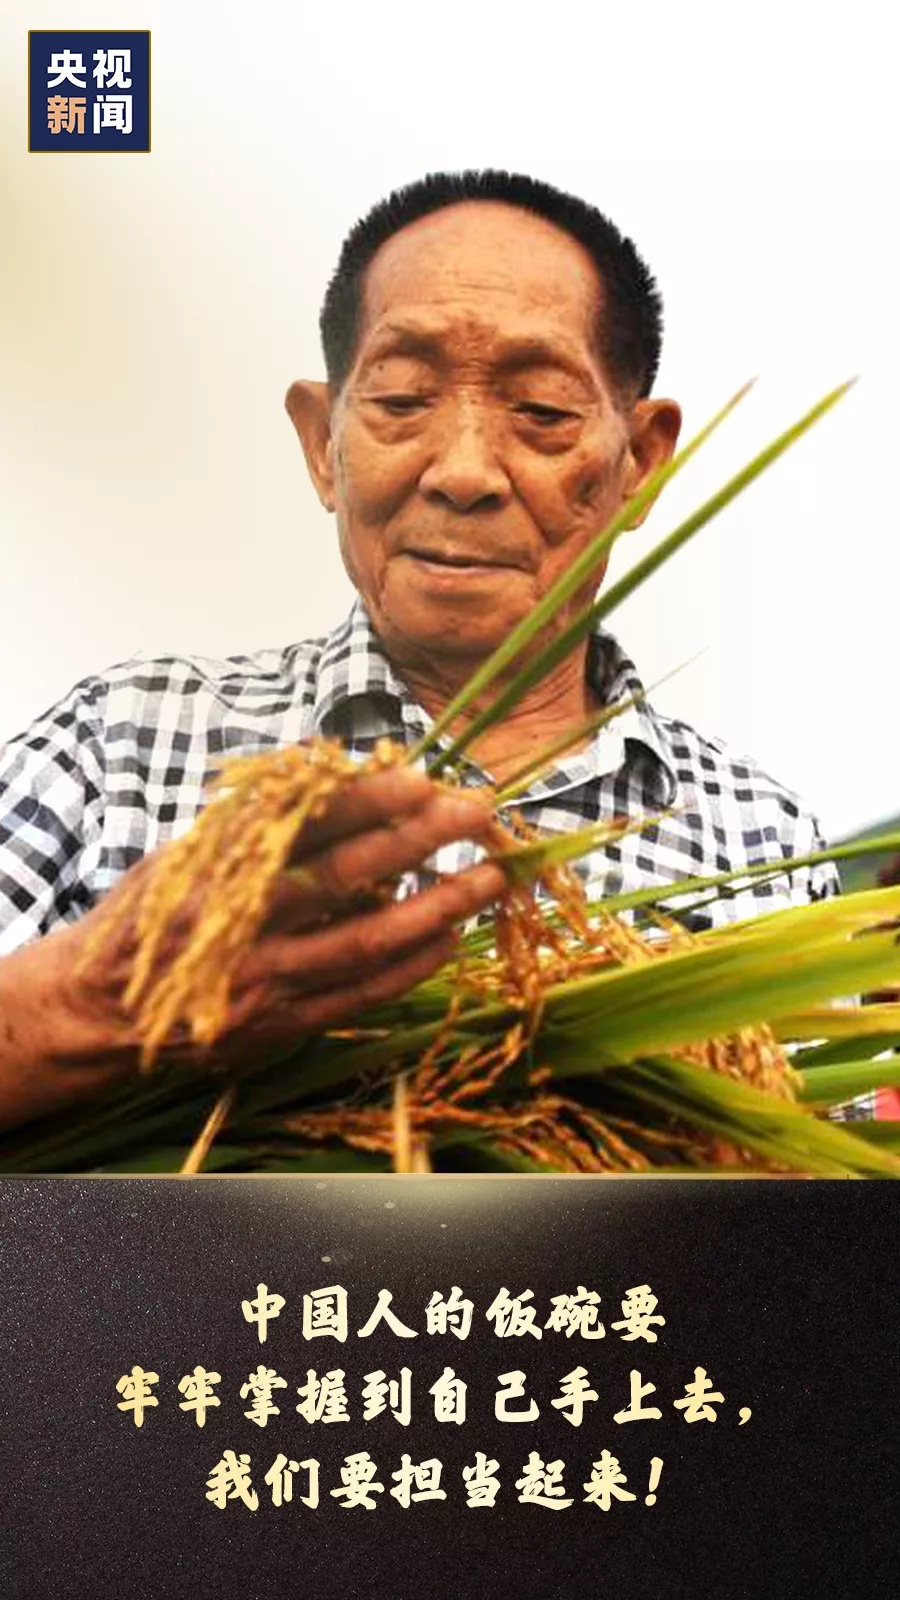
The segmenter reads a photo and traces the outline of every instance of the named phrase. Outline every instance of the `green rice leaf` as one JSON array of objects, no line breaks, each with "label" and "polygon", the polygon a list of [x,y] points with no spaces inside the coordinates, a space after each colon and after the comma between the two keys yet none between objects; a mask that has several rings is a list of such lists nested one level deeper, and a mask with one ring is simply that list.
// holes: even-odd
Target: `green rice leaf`
[{"label": "green rice leaf", "polygon": [[743,399],[753,385],[746,383],[673,460],[661,466],[623,507],[607,528],[599,533],[561,577],[530,615],[508,637],[479,669],[434,722],[425,737],[411,749],[409,759],[417,761],[431,749],[464,711],[489,688],[567,601],[580,590],[617,539],[653,501],[662,489],[682,468]]},{"label": "green rice leaf", "polygon": [[[645,889],[592,901],[591,910],[613,914],[650,907],[665,908],[668,902],[708,890],[733,889],[737,894],[752,881],[775,879],[812,865],[838,861],[876,850],[892,854],[900,849],[900,833],[893,833],[880,839],[847,845],[810,853],[804,856],[786,858],[778,863],[764,862],[731,870],[723,874],[675,880],[672,884],[654,885]],[[717,893],[677,908],[680,915],[725,896]],[[768,915],[784,915],[783,910]]]},{"label": "green rice leaf", "polygon": [[507,805],[516,798],[563,755],[586,739],[595,735],[604,727],[649,698],[658,687],[694,663],[706,651],[701,651],[657,680],[646,690],[604,709],[547,747],[511,775],[502,788],[495,793],[498,807]]},{"label": "green rice leaf", "polygon": [[900,1176],[900,1161],[888,1150],[863,1144],[841,1124],[818,1120],[796,1105],[779,1101],[746,1084],[669,1059],[638,1062],[618,1075],[638,1099],[644,1099],[679,1118],[759,1154],[766,1160],[820,1176]]},{"label": "green rice leaf", "polygon": [[878,891],[808,906],[698,937],[694,945],[641,965],[602,971],[549,990],[544,1004],[548,1055],[578,1049],[587,1061],[594,1054],[596,1067],[730,1032],[845,994],[865,991],[900,977],[900,952],[892,932],[866,932],[865,937],[850,937],[880,920],[871,902],[900,906],[900,889]]},{"label": "green rice leaf", "polygon": [[[543,680],[595,627],[750,484],[842,398],[851,386],[852,380],[830,392],[793,425],[772,442],[621,579],[575,617],[574,621],[527,663],[523,665],[506,686],[431,763],[431,770],[436,773],[459,759],[476,738],[505,718],[530,689]],[[491,660],[495,660],[523,633],[526,642],[534,637],[584,581],[577,561]],[[454,712],[455,701],[441,719],[443,731],[485,686],[470,691],[478,678],[477,673],[459,698],[463,703]],[[502,661],[506,667],[523,646],[518,642],[515,650]],[[578,582],[568,582],[578,572]],[[596,556],[587,571],[596,565]]]},{"label": "green rice leaf", "polygon": [[900,1055],[878,1061],[869,1058],[839,1065],[802,1068],[803,1088],[801,1097],[804,1101],[822,1106],[833,1106],[866,1094],[875,1089],[900,1087]]}]

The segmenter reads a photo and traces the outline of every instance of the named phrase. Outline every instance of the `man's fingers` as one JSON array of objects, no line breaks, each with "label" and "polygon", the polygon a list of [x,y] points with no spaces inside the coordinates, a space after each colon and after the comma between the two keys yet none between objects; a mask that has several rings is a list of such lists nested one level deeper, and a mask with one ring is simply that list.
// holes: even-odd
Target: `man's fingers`
[{"label": "man's fingers", "polygon": [[424,862],[443,845],[465,838],[478,839],[488,826],[492,813],[488,801],[473,796],[437,793],[421,808],[407,815],[394,826],[383,826],[338,842],[316,854],[304,858],[290,884],[281,885],[267,923],[270,928],[295,929],[311,925],[323,917],[346,909],[347,903],[378,883],[421,868]]},{"label": "man's fingers", "polygon": [[292,854],[292,860],[295,864],[308,855],[315,854],[336,840],[389,824],[393,819],[404,817],[427,803],[434,793],[434,785],[424,772],[408,767],[396,767],[383,772],[364,776],[347,783],[331,801],[324,816],[306,824]]},{"label": "man's fingers", "polygon": [[503,891],[505,880],[501,869],[487,861],[449,878],[432,887],[383,908],[338,921],[325,928],[298,935],[267,938],[254,952],[248,980],[265,982],[273,978],[302,991],[358,979],[396,959],[410,948],[433,940],[490,905]]},{"label": "man's fingers", "polygon": [[429,977],[452,957],[457,943],[456,936],[450,933],[433,940],[367,978],[343,988],[301,1000],[292,1013],[299,1031],[316,1031],[357,1019],[370,1008],[401,996]]}]

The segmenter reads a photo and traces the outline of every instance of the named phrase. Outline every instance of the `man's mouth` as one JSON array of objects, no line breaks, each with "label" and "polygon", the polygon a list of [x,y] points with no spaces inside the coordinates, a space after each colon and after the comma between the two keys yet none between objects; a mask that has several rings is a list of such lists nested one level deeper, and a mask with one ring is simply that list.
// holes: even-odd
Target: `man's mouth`
[{"label": "man's mouth", "polygon": [[514,570],[517,564],[509,560],[496,557],[491,558],[466,552],[452,552],[413,547],[408,547],[401,553],[421,566],[437,571],[455,572],[459,574],[482,572],[490,573],[502,570]]}]

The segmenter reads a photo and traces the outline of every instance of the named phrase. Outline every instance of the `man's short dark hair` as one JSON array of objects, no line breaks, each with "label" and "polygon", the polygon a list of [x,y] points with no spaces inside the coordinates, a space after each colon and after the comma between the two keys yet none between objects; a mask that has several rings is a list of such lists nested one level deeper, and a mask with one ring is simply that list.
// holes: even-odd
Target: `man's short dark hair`
[{"label": "man's short dark hair", "polygon": [[586,202],[530,177],[493,170],[433,174],[391,193],[355,225],[344,241],[336,270],[330,280],[320,316],[320,330],[329,384],[335,393],[341,389],[351,369],[358,344],[365,272],[379,248],[400,230],[430,213],[468,200],[502,201],[542,217],[575,239],[591,256],[603,285],[605,302],[602,316],[598,315],[598,352],[614,384],[624,394],[643,397],[650,393],[659,365],[662,330],[662,300],[654,278],[635,247],[606,216]]}]

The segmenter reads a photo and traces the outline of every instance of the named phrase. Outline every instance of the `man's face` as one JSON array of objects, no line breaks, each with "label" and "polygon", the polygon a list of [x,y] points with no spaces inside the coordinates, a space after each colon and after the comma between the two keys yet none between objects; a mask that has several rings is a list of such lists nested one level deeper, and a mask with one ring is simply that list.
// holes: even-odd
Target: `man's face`
[{"label": "man's face", "polygon": [[[645,472],[634,450],[635,414],[618,402],[596,351],[595,332],[602,289],[590,258],[575,241],[545,221],[501,203],[469,202],[438,212],[402,230],[379,251],[367,274],[360,338],[353,368],[332,410],[325,460],[325,498],[335,506],[344,563],[390,653],[399,662],[470,663],[484,657],[524,618],[633,490]],[[594,576],[592,591],[602,579],[605,563]]]}]

